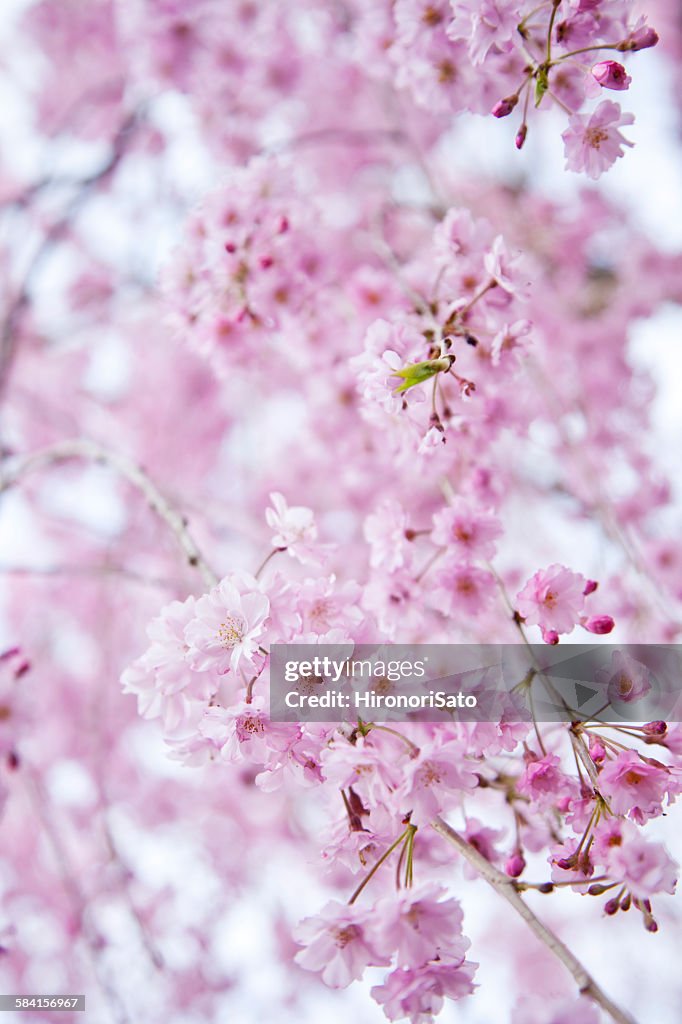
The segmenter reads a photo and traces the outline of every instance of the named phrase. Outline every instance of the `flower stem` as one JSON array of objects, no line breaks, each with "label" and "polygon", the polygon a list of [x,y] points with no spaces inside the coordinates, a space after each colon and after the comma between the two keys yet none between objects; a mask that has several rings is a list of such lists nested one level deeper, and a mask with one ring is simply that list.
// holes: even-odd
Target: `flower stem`
[{"label": "flower stem", "polygon": [[366,886],[382,864],[386,861],[392,852],[412,834],[416,830],[416,826],[408,825],[404,832],[398,837],[377,861],[354,892],[348,901],[348,905],[352,905],[357,899]]}]

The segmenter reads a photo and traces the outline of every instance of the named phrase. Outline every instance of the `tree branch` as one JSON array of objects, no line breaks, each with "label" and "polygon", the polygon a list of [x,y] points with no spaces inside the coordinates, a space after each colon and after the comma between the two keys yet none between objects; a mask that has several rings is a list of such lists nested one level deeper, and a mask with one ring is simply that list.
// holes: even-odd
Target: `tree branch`
[{"label": "tree branch", "polygon": [[616,1024],[637,1024],[632,1017],[610,1000],[583,965],[565,945],[533,912],[519,893],[513,879],[502,873],[439,816],[431,824],[435,831],[453,845],[477,871],[516,911],[536,936],[564,965],[573,977],[581,993],[591,999],[607,1013]]},{"label": "tree branch", "polygon": [[141,467],[121,455],[87,439],[76,439],[61,442],[38,451],[21,459],[13,470],[0,474],[0,494],[16,484],[25,476],[35,471],[73,460],[85,460],[108,466],[132,484],[144,497],[150,507],[169,528],[173,534],[189,565],[200,572],[205,584],[210,587],[218,583],[218,577],[204,557],[188,529],[186,520],[168,501]]}]

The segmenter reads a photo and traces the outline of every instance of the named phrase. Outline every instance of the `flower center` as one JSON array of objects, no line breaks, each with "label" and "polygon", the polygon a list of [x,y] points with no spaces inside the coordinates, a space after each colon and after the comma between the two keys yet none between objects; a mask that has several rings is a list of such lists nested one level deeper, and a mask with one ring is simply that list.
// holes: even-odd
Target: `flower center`
[{"label": "flower center", "polygon": [[603,127],[593,127],[587,129],[585,133],[585,141],[590,147],[598,150],[603,142],[608,139],[608,133]]},{"label": "flower center", "polygon": [[424,786],[428,786],[441,783],[441,773],[437,765],[432,762],[427,761],[422,767],[419,773],[421,782]]},{"label": "flower center", "polygon": [[626,696],[630,694],[634,687],[631,679],[625,675],[621,675],[618,680],[617,687],[617,691],[620,696]]},{"label": "flower center", "polygon": [[425,9],[422,15],[422,22],[429,27],[434,27],[441,23],[442,19],[442,14],[433,6],[429,5]]},{"label": "flower center", "polygon": [[244,640],[246,629],[245,621],[240,616],[228,615],[221,624],[218,630],[218,634],[219,642],[226,648],[231,649]]},{"label": "flower center", "polygon": [[323,598],[319,598],[312,606],[310,612],[310,617],[311,621],[319,625],[327,625],[331,616],[332,609],[329,601]]},{"label": "flower center", "polygon": [[358,928],[354,925],[349,925],[343,928],[339,927],[332,929],[332,935],[337,946],[342,949],[358,936]]},{"label": "flower center", "polygon": [[241,719],[240,726],[240,730],[242,734],[250,734],[255,735],[264,734],[265,731],[263,723],[260,719],[254,716],[249,716]]}]

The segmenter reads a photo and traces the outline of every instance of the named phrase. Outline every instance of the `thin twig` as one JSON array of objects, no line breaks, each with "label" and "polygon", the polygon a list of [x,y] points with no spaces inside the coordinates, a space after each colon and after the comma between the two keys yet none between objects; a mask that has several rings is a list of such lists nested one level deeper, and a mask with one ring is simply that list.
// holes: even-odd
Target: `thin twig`
[{"label": "thin twig", "polygon": [[205,559],[189,531],[186,520],[168,501],[142,468],[122,455],[87,439],[73,439],[49,446],[21,459],[13,468],[0,475],[0,494],[17,483],[32,472],[73,460],[91,461],[112,468],[139,490],[151,508],[170,529],[190,566],[200,572],[205,584],[213,587],[218,581],[218,577]]},{"label": "thin twig", "polygon": [[609,1015],[616,1024],[635,1024],[634,1018],[612,1002],[583,965],[567,947],[535,914],[526,903],[518,891],[516,881],[502,873],[439,816],[431,824],[435,831],[454,846],[487,882],[510,904],[540,941],[562,962],[574,979],[581,993],[591,999]]}]

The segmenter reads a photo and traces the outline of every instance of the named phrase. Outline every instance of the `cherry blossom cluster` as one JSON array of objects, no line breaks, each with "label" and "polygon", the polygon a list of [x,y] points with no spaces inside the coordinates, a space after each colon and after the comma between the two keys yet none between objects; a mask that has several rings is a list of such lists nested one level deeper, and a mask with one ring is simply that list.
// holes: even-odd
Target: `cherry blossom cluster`
[{"label": "cherry blossom cluster", "polygon": [[[302,585],[283,584],[281,573],[264,571],[263,582],[245,575],[224,578],[208,595],[171,604],[149,628],[150,648],[123,676],[124,687],[137,695],[141,714],[161,718],[172,755],[191,766],[213,761],[253,769],[257,786],[267,792],[294,784],[313,791],[330,816],[322,851],[337,889],[347,888],[347,901],[333,899],[294,932],[302,949],[295,959],[331,987],[345,987],[371,967],[394,966],[383,982],[371,990],[389,1018],[417,1021],[440,1010],[444,997],[458,999],[471,993],[475,965],[467,960],[460,907],[443,886],[447,874],[430,826],[443,815],[461,817],[464,837],[486,861],[515,881],[518,892],[532,887],[546,894],[563,885],[593,897],[608,894],[605,914],[636,908],[650,933],[658,929],[651,902],[658,894],[674,892],[677,868],[662,845],[643,836],[639,826],[660,815],[682,790],[679,728],[669,730],[663,721],[626,727],[587,723],[549,729],[528,724],[377,725],[360,721],[354,726],[270,722],[267,712],[268,645],[289,641],[346,645],[376,630],[334,579],[306,579]],[[585,598],[597,585],[559,565],[531,578],[516,600],[525,621],[535,619],[566,632],[580,619]],[[315,529],[308,509],[287,507],[276,494],[276,511],[269,510],[275,554],[309,558]],[[608,693],[629,704],[649,691],[648,669],[628,656],[614,652]],[[438,515],[436,531],[446,530],[455,545],[490,547],[497,532],[494,520],[481,519],[468,528],[458,507]],[[550,869],[544,882],[525,882],[526,855],[547,847]],[[482,823],[470,809],[482,789],[497,798],[496,828]],[[644,753],[654,743],[669,757],[665,762]],[[518,774],[503,766],[512,754],[520,754]]]},{"label": "cherry blossom cluster", "polygon": [[[132,69],[147,86],[163,84],[191,96],[210,142],[241,160],[274,138],[278,142],[292,131],[328,132],[338,95],[343,95],[352,130],[365,131],[381,113],[381,85],[389,83],[406,102],[429,114],[432,126],[444,126],[449,116],[466,111],[503,117],[521,109],[515,145],[522,149],[535,108],[559,108],[569,117],[563,136],[567,168],[597,179],[634,143],[619,130],[634,121],[608,94],[627,90],[631,80],[621,60],[657,44],[660,36],[647,20],[647,6],[635,0],[525,0],[520,4],[505,0],[433,0],[385,0],[369,5],[352,0],[338,7],[321,2],[286,5],[243,3],[234,8],[234,24],[224,17],[219,0],[201,0],[190,7],[166,0],[120,7],[111,0],[99,0],[89,6],[87,25],[78,15],[78,4],[44,0],[29,11],[28,24],[56,69],[75,52],[79,55],[70,80],[70,93],[56,87],[43,89],[41,114],[46,128],[53,132],[78,103],[79,90],[98,94],[99,118],[82,111],[75,121],[83,134],[100,133],[124,103],[124,84]],[[419,136],[433,129],[417,125],[417,113],[410,117]],[[91,41],[88,48],[78,47],[81,32]],[[112,50],[116,59],[103,61],[100,54]],[[279,118],[267,115],[278,104]]]}]

